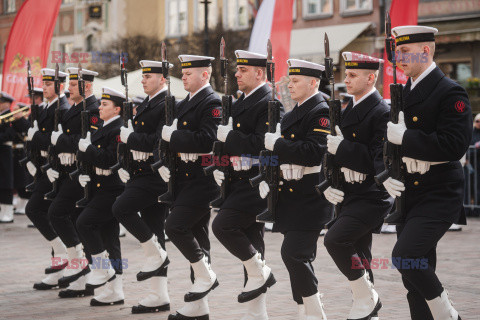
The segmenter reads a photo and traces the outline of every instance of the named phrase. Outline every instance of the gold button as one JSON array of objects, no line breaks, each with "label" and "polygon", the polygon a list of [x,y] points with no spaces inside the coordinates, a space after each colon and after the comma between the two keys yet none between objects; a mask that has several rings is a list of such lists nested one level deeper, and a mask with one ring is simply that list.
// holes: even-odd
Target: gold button
[{"label": "gold button", "polygon": [[185,122],[184,120],[183,125],[186,126],[187,124],[186,120]]},{"label": "gold button", "polygon": [[188,176],[188,173],[186,173],[186,176]]},{"label": "gold button", "polygon": [[356,135],[356,134],[354,133],[352,134],[355,139]]},{"label": "gold button", "polygon": [[70,132],[70,129],[67,129],[66,132]]},{"label": "gold button", "polygon": [[281,138],[284,138],[284,135],[281,135]]},{"label": "gold button", "polygon": [[47,129],[43,128],[42,127],[42,131],[45,131]]},{"label": "gold button", "polygon": [[142,171],[142,168],[139,168],[139,171]]},{"label": "gold button", "polygon": [[293,189],[291,188],[288,189],[290,190],[288,191],[293,192]]},{"label": "gold button", "polygon": [[97,187],[100,187],[100,183],[97,183]]},{"label": "gold button", "polygon": [[269,122],[266,122],[266,125],[269,125]]},{"label": "gold button", "polygon": [[415,186],[418,186],[419,184],[418,180],[417,182],[416,180],[414,183]]},{"label": "gold button", "polygon": [[239,180],[242,180],[242,177],[239,177]]},{"label": "gold button", "polygon": [[237,123],[237,127],[240,127],[240,123]]},{"label": "gold button", "polygon": [[414,116],[412,120],[415,122],[419,121],[418,120],[418,117]]},{"label": "gold button", "polygon": [[100,145],[96,146],[99,148],[102,146]]},{"label": "gold button", "polygon": [[278,187],[278,191],[281,191],[283,189],[279,188]]},{"label": "gold button", "polygon": [[294,138],[296,136],[293,134],[291,134],[291,138]]},{"label": "gold button", "polygon": [[141,123],[143,127],[144,123],[144,122]]},{"label": "gold button", "polygon": [[135,121],[135,124],[138,124],[138,121]]}]

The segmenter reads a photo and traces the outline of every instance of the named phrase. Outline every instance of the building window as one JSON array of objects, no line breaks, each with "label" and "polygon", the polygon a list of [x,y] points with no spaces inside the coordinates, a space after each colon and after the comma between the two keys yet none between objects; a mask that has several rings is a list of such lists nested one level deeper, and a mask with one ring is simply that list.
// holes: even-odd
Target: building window
[{"label": "building window", "polygon": [[236,30],[247,29],[249,25],[248,21],[249,17],[249,5],[248,0],[231,0],[223,2],[224,9],[223,20],[224,28],[229,29]]},{"label": "building window", "polygon": [[74,3],[74,0],[62,0],[62,5],[70,5]]},{"label": "building window", "polygon": [[472,77],[472,67],[470,62],[453,62],[451,63],[440,63],[439,66],[442,71],[450,78],[456,81],[461,85],[468,88],[468,79]]},{"label": "building window", "polygon": [[368,14],[374,11],[373,10],[372,0],[341,0],[341,6],[340,8],[342,17],[343,16],[360,15],[364,14]]},{"label": "building window", "polygon": [[14,13],[16,10],[16,1],[14,0],[4,0],[3,3],[3,10],[4,14]]},{"label": "building window", "polygon": [[297,0],[295,0],[293,1],[292,16],[292,20],[295,21],[296,21],[297,17]]},{"label": "building window", "polygon": [[178,36],[187,35],[188,31],[188,0],[170,0],[165,2],[166,4],[166,15],[165,19],[166,23],[167,36],[171,37]]},{"label": "building window", "polygon": [[[205,1],[201,0],[195,2],[195,31],[200,31],[204,30],[205,20],[205,4],[201,2]],[[217,25],[218,21],[218,9],[217,0],[209,0],[210,4],[208,6],[208,25],[210,29],[214,29]]]},{"label": "building window", "polygon": [[81,32],[83,31],[84,19],[83,15],[83,11],[77,11],[76,14],[76,26],[77,32]]},{"label": "building window", "polygon": [[312,19],[330,17],[333,15],[333,0],[303,0],[303,19]]}]

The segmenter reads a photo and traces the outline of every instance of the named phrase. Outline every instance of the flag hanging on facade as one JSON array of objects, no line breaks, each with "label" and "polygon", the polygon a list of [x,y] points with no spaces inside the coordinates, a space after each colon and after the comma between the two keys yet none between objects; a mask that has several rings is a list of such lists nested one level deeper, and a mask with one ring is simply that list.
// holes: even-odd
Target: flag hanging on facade
[{"label": "flag hanging on facade", "polygon": [[17,101],[24,102],[28,102],[28,98],[24,97],[27,93],[27,62],[30,61],[34,78],[34,87],[41,87],[42,83],[40,75],[41,68],[45,67],[47,62],[52,37],[61,3],[61,0],[26,0],[22,5],[16,15],[7,41],[3,66],[2,91],[6,92],[13,96]]},{"label": "flag hanging on facade", "polygon": [[289,57],[290,51],[290,39],[292,26],[293,0],[264,0],[260,6],[253,27],[249,45],[249,51],[263,54],[267,54],[267,42],[269,38],[272,43],[272,51],[275,63],[275,80],[279,81],[281,77],[286,76],[288,68],[286,61]]},{"label": "flag hanging on facade", "polygon": [[[405,25],[417,25],[418,17],[418,8],[419,0],[393,0],[390,9],[391,24],[392,28]],[[386,99],[390,99],[390,84],[393,83],[393,70],[392,63],[388,61],[385,49],[384,51],[384,56],[383,83],[383,97]],[[402,70],[397,68],[397,83],[405,84],[407,82],[408,78],[403,72]]]}]

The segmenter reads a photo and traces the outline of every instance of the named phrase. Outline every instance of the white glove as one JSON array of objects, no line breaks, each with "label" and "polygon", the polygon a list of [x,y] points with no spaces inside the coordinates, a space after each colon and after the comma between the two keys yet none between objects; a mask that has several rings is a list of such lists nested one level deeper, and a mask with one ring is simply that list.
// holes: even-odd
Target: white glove
[{"label": "white glove", "polygon": [[389,122],[387,124],[387,137],[390,142],[397,145],[401,145],[405,131],[407,130],[404,119],[404,115],[403,110],[399,112],[398,120],[398,124],[393,124],[395,123]]},{"label": "white glove", "polygon": [[279,166],[282,172],[283,178],[288,181],[293,179],[292,178],[293,174],[292,173],[292,169],[291,164],[283,164]]},{"label": "white glove", "polygon": [[121,168],[118,170],[118,174],[120,178],[123,183],[127,183],[130,179],[130,175],[125,169]]},{"label": "white glove", "polygon": [[164,181],[168,183],[170,179],[170,170],[165,166],[163,166],[159,168],[158,171],[161,177]]},{"label": "white glove", "polygon": [[304,172],[305,167],[303,166],[292,164],[291,165],[292,175],[292,179],[297,180],[299,180],[303,178]]},{"label": "white glove", "polygon": [[195,162],[198,158],[198,154],[196,153],[180,153],[181,159],[182,161],[186,162],[190,161]]},{"label": "white glove", "polygon": [[426,161],[418,160],[412,158],[406,157],[402,157],[402,161],[406,164],[408,173],[416,173],[425,174],[430,168],[430,162]]},{"label": "white glove", "polygon": [[335,155],[340,144],[344,139],[343,135],[339,127],[337,126],[335,126],[335,130],[337,134],[336,136],[328,135],[327,136],[327,146],[328,152],[329,152],[334,155]]},{"label": "white glove", "polygon": [[224,172],[221,171],[216,169],[213,173],[214,178],[217,184],[217,185],[221,186],[225,177]]},{"label": "white glove", "polygon": [[345,177],[345,181],[352,184],[356,182],[358,183],[362,183],[366,178],[366,174],[361,173],[344,167],[342,167],[341,170],[341,172],[343,172]]},{"label": "white glove", "polygon": [[26,167],[28,171],[32,177],[36,175],[37,170],[36,166],[30,161],[29,160],[26,164]]},{"label": "white glove", "polygon": [[268,185],[265,181],[261,181],[260,185],[259,183],[259,187],[260,197],[263,199],[265,199],[270,191],[270,189]]},{"label": "white glove", "polygon": [[127,143],[129,137],[131,133],[135,132],[134,131],[132,123],[132,122],[131,118],[128,122],[127,127],[123,126],[120,129],[120,136],[121,142],[126,143]]},{"label": "white glove", "polygon": [[61,124],[59,124],[58,127],[58,131],[53,131],[51,135],[51,144],[56,145],[57,142],[60,135],[63,134],[63,130]]},{"label": "white glove", "polygon": [[170,142],[171,136],[173,132],[177,130],[177,125],[178,119],[174,119],[174,120],[171,126],[164,125],[162,129],[162,139],[168,142]]},{"label": "white glove", "polygon": [[328,187],[327,190],[324,191],[324,195],[327,200],[331,203],[335,205],[342,202],[344,199],[344,192],[343,192],[340,190],[330,187]]},{"label": "white glove", "polygon": [[37,120],[35,120],[33,126],[34,127],[30,127],[27,132],[27,141],[31,141],[36,132],[39,131],[38,124]]},{"label": "white glove", "polygon": [[229,133],[229,132],[233,130],[233,121],[232,117],[229,117],[228,124],[226,125],[219,125],[217,131],[217,139],[220,141],[225,142]]},{"label": "white glove", "polygon": [[405,186],[402,182],[397,180],[390,177],[383,183],[383,184],[388,193],[393,197],[393,198],[398,197],[402,194],[400,193],[405,190]]},{"label": "white glove", "polygon": [[90,176],[86,175],[79,175],[79,179],[78,177],[79,182],[82,187],[86,187],[84,186],[88,184],[87,183],[91,181]]},{"label": "white glove", "polygon": [[279,122],[276,127],[276,132],[274,133],[268,133],[268,131],[265,135],[265,141],[264,143],[267,150],[273,151],[274,147],[275,144],[278,139],[281,138],[281,126]]},{"label": "white glove", "polygon": [[59,175],[59,172],[54,170],[51,168],[50,167],[47,171],[47,176],[49,180],[49,181],[53,183],[54,181],[58,179]]},{"label": "white glove", "polygon": [[79,149],[81,152],[85,152],[89,145],[91,145],[91,133],[89,132],[87,132],[87,134],[85,138],[84,139],[80,139],[79,142],[78,147],[79,145]]}]

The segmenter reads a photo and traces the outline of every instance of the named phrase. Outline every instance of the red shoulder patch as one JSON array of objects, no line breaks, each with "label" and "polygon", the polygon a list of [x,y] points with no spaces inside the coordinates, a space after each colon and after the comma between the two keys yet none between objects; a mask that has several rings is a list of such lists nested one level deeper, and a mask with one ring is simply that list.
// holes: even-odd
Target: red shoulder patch
[{"label": "red shoulder patch", "polygon": [[117,142],[121,142],[121,139],[119,134],[118,136],[117,134],[116,139]]},{"label": "red shoulder patch", "polygon": [[465,110],[465,104],[464,102],[459,100],[455,104],[455,110],[460,113],[463,113]]},{"label": "red shoulder patch", "polygon": [[98,117],[94,116],[93,115],[90,119],[91,124],[92,124],[94,125],[98,123]]},{"label": "red shoulder patch", "polygon": [[212,116],[215,118],[220,118],[222,114],[221,109],[212,109]]},{"label": "red shoulder patch", "polygon": [[320,126],[325,127],[329,127],[330,123],[329,119],[327,118],[320,118],[319,121]]}]

